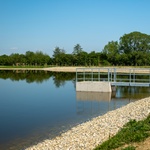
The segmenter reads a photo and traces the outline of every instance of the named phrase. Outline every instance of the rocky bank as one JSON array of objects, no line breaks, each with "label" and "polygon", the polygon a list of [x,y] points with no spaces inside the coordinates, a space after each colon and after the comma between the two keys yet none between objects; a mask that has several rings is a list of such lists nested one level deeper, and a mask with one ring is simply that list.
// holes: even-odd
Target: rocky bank
[{"label": "rocky bank", "polygon": [[130,103],[127,105],[123,107],[109,112],[102,116],[97,117],[89,121],[72,128],[73,129],[66,131],[68,132],[63,133],[59,136],[53,139],[48,139],[42,142],[32,146],[26,149],[27,150],[86,150],[91,150],[95,148],[98,145],[105,141],[110,137],[116,134],[123,126],[125,124],[131,120],[131,119],[140,120],[141,120],[147,117],[150,113],[150,97]]}]

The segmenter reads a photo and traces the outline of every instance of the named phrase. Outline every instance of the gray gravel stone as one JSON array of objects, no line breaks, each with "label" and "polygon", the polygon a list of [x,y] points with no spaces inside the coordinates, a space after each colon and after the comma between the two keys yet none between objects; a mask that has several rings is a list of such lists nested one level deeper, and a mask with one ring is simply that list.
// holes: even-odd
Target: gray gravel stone
[{"label": "gray gravel stone", "polygon": [[114,136],[123,126],[125,124],[131,120],[132,119],[134,119],[138,121],[143,119],[147,117],[150,113],[150,97],[134,102],[130,103],[127,105],[123,107],[109,112],[102,116],[97,117],[87,122],[81,124],[64,133],[63,133],[59,136],[55,138],[50,140],[48,139],[35,145],[28,148],[26,150],[77,150],[91,150],[97,146],[98,145],[105,141],[110,137]]}]

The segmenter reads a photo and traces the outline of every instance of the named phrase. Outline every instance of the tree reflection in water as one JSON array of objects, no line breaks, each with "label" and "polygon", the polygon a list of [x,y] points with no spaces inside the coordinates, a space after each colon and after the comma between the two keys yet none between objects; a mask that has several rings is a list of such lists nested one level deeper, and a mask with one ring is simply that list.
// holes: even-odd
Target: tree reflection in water
[{"label": "tree reflection in water", "polygon": [[57,72],[44,71],[30,70],[16,70],[12,71],[8,70],[0,70],[0,78],[7,80],[5,79],[11,79],[9,80],[15,81],[26,80],[27,83],[34,83],[32,82],[41,83],[51,78],[52,78],[56,87],[64,86],[66,81],[74,81],[75,79],[75,73],[71,73]]}]

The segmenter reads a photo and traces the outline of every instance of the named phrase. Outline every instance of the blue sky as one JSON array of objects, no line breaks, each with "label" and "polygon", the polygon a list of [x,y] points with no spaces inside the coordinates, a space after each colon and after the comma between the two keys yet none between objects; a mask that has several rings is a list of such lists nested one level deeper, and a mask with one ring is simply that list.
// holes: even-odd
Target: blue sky
[{"label": "blue sky", "polygon": [[34,52],[40,50],[49,55],[52,56],[54,48],[58,46],[61,48],[65,49],[66,53],[73,53],[73,48],[76,44],[80,44],[83,49],[88,52],[95,51],[100,52],[106,44],[110,41],[118,41],[120,37],[127,33],[138,31],[143,33],[150,34],[150,0],[0,0],[0,55],[5,54],[9,55],[13,53],[24,53],[29,50]]}]

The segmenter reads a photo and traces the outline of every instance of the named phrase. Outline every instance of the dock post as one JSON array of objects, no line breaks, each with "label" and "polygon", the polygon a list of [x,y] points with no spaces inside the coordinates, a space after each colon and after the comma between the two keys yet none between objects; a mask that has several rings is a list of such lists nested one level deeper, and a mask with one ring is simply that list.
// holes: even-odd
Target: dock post
[{"label": "dock post", "polygon": [[98,81],[100,81],[100,67],[98,70]]},{"label": "dock post", "polygon": [[109,72],[110,74],[109,69],[109,67],[108,70],[108,82],[110,81]]},{"label": "dock post", "polygon": [[129,83],[131,86],[131,68],[130,71],[130,83]]},{"label": "dock post", "polygon": [[116,68],[114,68],[114,82],[116,82]]},{"label": "dock post", "polygon": [[135,69],[133,69],[133,74],[134,72],[133,77],[133,82],[135,82]]},{"label": "dock post", "polygon": [[92,70],[91,69],[92,72],[92,76],[91,74],[92,78],[92,82],[93,80],[93,67]]},{"label": "dock post", "polygon": [[76,70],[76,84],[78,82],[77,77],[77,67]]},{"label": "dock post", "polygon": [[83,79],[85,82],[85,69],[84,67]]}]

